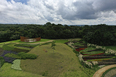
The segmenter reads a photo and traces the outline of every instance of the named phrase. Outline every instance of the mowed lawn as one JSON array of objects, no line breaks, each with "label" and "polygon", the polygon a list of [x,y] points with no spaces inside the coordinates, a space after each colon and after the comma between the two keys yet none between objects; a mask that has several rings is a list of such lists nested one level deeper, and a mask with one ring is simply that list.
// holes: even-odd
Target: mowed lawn
[{"label": "mowed lawn", "polygon": [[[29,52],[27,53],[32,53],[38,55],[38,58],[34,60],[26,59],[28,60],[21,60],[21,68],[25,71],[30,72],[36,74],[42,75],[48,77],[87,77],[85,73],[79,68],[81,66],[78,60],[78,58],[71,48],[69,47],[65,44],[60,43],[56,43],[55,50],[53,54],[53,49],[51,47],[51,43],[47,45],[38,46],[34,48]],[[47,52],[44,51],[48,50],[47,51]]]},{"label": "mowed lawn", "polygon": [[5,63],[0,69],[0,77],[45,77],[37,74],[34,74],[29,72],[16,70],[11,68],[12,64],[8,63]]}]

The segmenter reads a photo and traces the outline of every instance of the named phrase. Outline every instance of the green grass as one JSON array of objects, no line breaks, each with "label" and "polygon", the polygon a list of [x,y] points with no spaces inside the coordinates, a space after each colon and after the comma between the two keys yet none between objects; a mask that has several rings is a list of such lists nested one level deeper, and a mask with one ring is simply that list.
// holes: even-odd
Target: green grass
[{"label": "green grass", "polygon": [[55,40],[57,44],[58,43],[65,43],[69,41],[67,40]]},{"label": "green grass", "polygon": [[6,44],[2,46],[3,50],[12,50],[16,47],[10,46],[7,44]]},{"label": "green grass", "polygon": [[[84,71],[82,70],[78,67],[83,66],[79,63],[78,58],[73,51],[73,49],[72,49],[66,45],[61,43],[56,43],[55,50],[53,54],[53,49],[51,48],[51,44],[44,45],[40,46],[38,46],[32,49],[29,53],[33,53],[34,54],[39,55],[37,59],[33,60],[28,59],[26,60],[21,60],[21,68],[26,71],[29,72],[30,72],[42,75],[47,75],[47,77],[66,77],[66,74],[69,77],[88,77],[86,73],[82,72]],[[95,73],[92,73],[96,71],[94,71],[90,69],[88,69],[92,71],[91,76]],[[47,52],[43,51],[45,50],[49,51]],[[83,67],[82,67],[83,69],[85,68]]]},{"label": "green grass", "polygon": [[85,46],[81,44],[83,43],[76,42],[78,43],[75,43],[72,45],[77,46],[77,45],[80,46]]},{"label": "green grass", "polygon": [[111,49],[116,51],[116,46],[102,46],[105,47],[108,49]]},{"label": "green grass", "polygon": [[104,53],[104,51],[94,51],[90,52],[85,52],[82,54],[95,54]]},{"label": "green grass", "polygon": [[90,50],[95,50],[97,48],[92,47],[89,47],[85,48],[86,49],[79,51],[82,52],[86,52]]},{"label": "green grass", "polygon": [[106,60],[114,58],[113,56],[112,58],[108,58],[96,59],[87,60],[88,62],[93,61],[99,61]]},{"label": "green grass", "polygon": [[20,47],[14,46],[16,44],[10,44],[7,46],[17,48],[21,49],[30,50],[30,48],[27,48],[23,46],[24,47]]},{"label": "green grass", "polygon": [[3,71],[0,71],[0,76],[3,77],[43,77],[43,76],[36,74],[24,71],[23,69],[22,71],[16,70],[11,68],[12,64],[8,63],[4,63],[4,64],[0,69]]},{"label": "green grass", "polygon": [[31,44],[16,44],[13,46],[22,47],[33,48],[39,45],[40,44],[33,44],[35,45]]}]

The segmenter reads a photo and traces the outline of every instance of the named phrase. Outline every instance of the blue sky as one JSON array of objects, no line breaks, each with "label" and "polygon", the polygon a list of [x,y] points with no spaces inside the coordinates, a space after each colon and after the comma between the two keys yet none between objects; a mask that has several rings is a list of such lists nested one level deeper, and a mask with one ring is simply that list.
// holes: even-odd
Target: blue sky
[{"label": "blue sky", "polygon": [[42,24],[46,24],[44,23],[49,22],[57,24],[77,25],[92,25],[103,24],[112,25],[116,25],[116,0],[0,0],[0,23],[7,24]]},{"label": "blue sky", "polygon": [[[27,1],[29,0],[13,0],[16,2],[20,2],[26,4],[27,4]],[[8,0],[6,1],[10,1],[12,0]]]}]

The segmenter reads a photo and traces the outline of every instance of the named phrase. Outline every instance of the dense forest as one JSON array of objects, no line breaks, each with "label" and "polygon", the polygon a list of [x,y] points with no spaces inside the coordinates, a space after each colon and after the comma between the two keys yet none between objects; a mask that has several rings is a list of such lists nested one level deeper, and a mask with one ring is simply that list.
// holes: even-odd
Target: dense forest
[{"label": "dense forest", "polygon": [[68,25],[56,24],[48,22],[47,23],[43,25],[31,24],[0,24],[0,42],[4,42],[7,41],[20,39],[20,36],[28,37],[33,38],[39,37],[49,39],[60,39],[77,38],[82,38],[84,41],[95,44],[100,45],[108,46],[109,45],[116,45],[116,26],[110,26],[105,24],[93,25],[76,26],[70,25],[69,27]]}]

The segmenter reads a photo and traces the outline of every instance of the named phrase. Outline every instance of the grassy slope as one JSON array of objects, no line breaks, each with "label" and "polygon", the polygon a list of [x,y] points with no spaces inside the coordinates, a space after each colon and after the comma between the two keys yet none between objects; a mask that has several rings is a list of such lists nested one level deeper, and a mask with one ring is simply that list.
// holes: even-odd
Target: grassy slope
[{"label": "grassy slope", "polygon": [[[56,49],[54,54],[53,51],[50,47],[52,45],[50,44],[36,47],[29,52],[30,53],[36,54],[40,56],[37,59],[33,60],[21,60],[21,68],[26,71],[42,75],[44,73],[45,73],[46,70],[48,73],[47,77],[67,77],[64,75],[68,75],[68,77],[78,77],[76,76],[81,77],[87,77],[85,73],[83,73],[83,71],[78,67],[81,66],[74,52],[72,52],[72,49],[67,46],[67,45],[59,43],[56,43]],[[43,51],[43,49],[47,50],[48,52]]]}]

